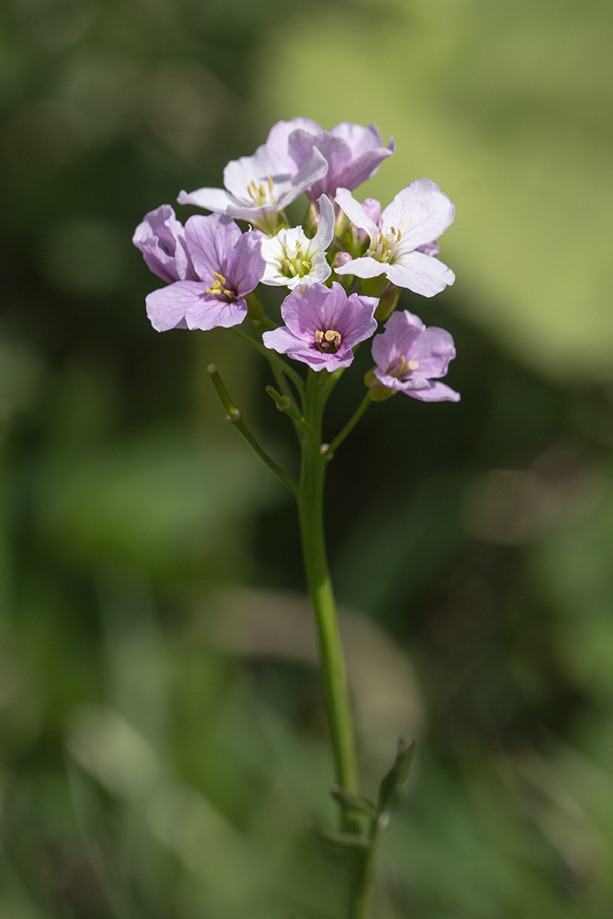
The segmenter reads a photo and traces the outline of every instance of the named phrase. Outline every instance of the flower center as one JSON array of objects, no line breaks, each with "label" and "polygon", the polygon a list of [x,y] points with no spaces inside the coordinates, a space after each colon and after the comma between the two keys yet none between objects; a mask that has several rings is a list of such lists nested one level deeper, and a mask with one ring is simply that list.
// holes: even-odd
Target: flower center
[{"label": "flower center", "polygon": [[258,184],[253,179],[247,187],[247,192],[252,201],[255,206],[262,206],[268,204],[274,204],[277,198],[273,193],[273,179],[269,176],[266,181],[267,187],[262,183]]},{"label": "flower center", "polygon": [[337,352],[341,343],[341,336],[339,332],[334,330],[326,330],[325,332],[318,329],[315,333],[315,345],[318,351],[325,353],[331,353],[333,354]]},{"label": "flower center", "polygon": [[419,362],[415,360],[409,360],[407,361],[404,355],[400,355],[390,364],[387,370],[387,374],[400,379],[408,377],[413,372],[419,368]]},{"label": "flower center", "polygon": [[282,245],[285,256],[281,264],[281,273],[289,278],[293,278],[297,276],[302,277],[309,274],[312,268],[312,262],[306,258],[300,241],[296,241],[293,245]]},{"label": "flower center", "polygon": [[390,263],[394,256],[395,252],[401,241],[402,234],[400,230],[396,230],[394,227],[390,227],[391,232],[386,234],[381,232],[378,237],[371,241],[371,245],[366,255],[380,262],[386,263]]},{"label": "flower center", "polygon": [[232,302],[236,300],[236,292],[227,286],[228,283],[224,276],[217,272],[214,272],[214,279],[212,282],[210,287],[206,289],[206,293],[220,298],[229,302]]}]

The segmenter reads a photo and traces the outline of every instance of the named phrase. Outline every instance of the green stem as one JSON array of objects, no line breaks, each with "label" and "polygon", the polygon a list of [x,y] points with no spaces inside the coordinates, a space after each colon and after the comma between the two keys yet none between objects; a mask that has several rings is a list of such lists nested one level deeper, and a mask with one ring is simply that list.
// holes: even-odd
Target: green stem
[{"label": "green stem", "polygon": [[[324,377],[325,371],[309,371],[305,401],[305,428],[301,440],[302,454],[301,477],[297,497],[306,579],[316,619],[323,681],[334,757],[336,782],[351,793],[358,793],[358,777],[354,735],[344,660],[331,582],[328,570],[323,523],[324,487],[326,460],[321,438],[323,407],[332,382]],[[342,826],[343,830],[356,830],[356,821],[350,810],[342,808]]]},{"label": "green stem", "polygon": [[[345,850],[349,872],[349,886],[347,919],[365,919],[368,892],[372,878],[374,831],[373,819],[369,817],[370,833],[365,835],[363,806],[360,802],[359,781],[354,731],[344,658],[326,552],[324,528],[324,483],[329,454],[345,439],[365,410],[370,400],[368,395],[330,446],[322,444],[322,423],[325,404],[342,371],[333,373],[309,370],[303,400],[303,415],[293,418],[301,447],[301,479],[298,484],[273,462],[248,431],[215,367],[210,365],[208,371],[228,414],[229,419],[275,476],[293,492],[297,501],[306,579],[315,617],[322,677],[333,753],[336,784],[344,791],[335,794],[340,805],[340,834],[325,833],[327,838],[335,835]],[[281,411],[296,413],[290,398],[268,387],[268,391]]]},{"label": "green stem", "polygon": [[[302,397],[304,389],[303,381],[299,374],[274,351],[265,347],[262,342],[254,339],[237,327],[233,327],[232,330],[233,334],[250,347],[265,357],[269,362],[276,376],[277,372],[284,374],[291,380],[300,396]],[[276,328],[273,322],[270,327]]]},{"label": "green stem", "polygon": [[215,366],[211,364],[206,368],[227,412],[227,420],[232,423],[257,455],[277,478],[294,494],[298,494],[298,484],[278,466],[257,442],[242,420],[241,412],[234,404],[232,399]]},{"label": "green stem", "polygon": [[304,425],[300,436],[302,456],[300,484],[296,495],[297,499],[306,578],[316,621],[320,661],[337,782],[348,794],[339,796],[341,834],[348,834],[348,840],[356,840],[356,845],[344,844],[349,871],[348,919],[364,919],[372,871],[371,845],[363,846],[363,818],[351,803],[351,796],[359,796],[359,781],[354,731],[344,658],[326,552],[324,528],[324,487],[328,452],[322,448],[322,416],[327,397],[339,376],[310,370],[308,375],[304,404]]}]

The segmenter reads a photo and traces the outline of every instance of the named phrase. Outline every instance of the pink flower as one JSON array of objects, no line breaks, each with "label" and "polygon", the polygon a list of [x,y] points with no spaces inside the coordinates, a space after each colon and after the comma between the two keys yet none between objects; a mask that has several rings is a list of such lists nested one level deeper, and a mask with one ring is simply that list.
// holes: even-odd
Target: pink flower
[{"label": "pink flower", "polygon": [[456,355],[452,336],[445,330],[435,327],[425,327],[420,319],[408,311],[392,313],[382,334],[375,337],[372,346],[372,356],[376,363],[373,373],[380,384],[388,389],[402,392],[421,401],[459,401],[460,395],[449,387],[439,382],[439,378],[446,375],[449,363]]},{"label": "pink flower", "polygon": [[340,284],[334,281],[331,288],[319,283],[298,287],[287,297],[281,307],[281,315],[286,325],[263,334],[263,342],[266,347],[308,364],[315,371],[325,369],[331,372],[350,365],[354,356],[352,350],[358,343],[370,337],[378,326],[373,314],[377,304],[377,299],[353,294],[348,297]]},{"label": "pink flower", "polygon": [[179,280],[149,294],[146,299],[148,316],[154,328],[158,331],[181,328],[208,330],[217,327],[228,327],[240,324],[247,314],[246,296],[254,290],[264,274],[265,262],[261,255],[261,235],[253,230],[243,233],[233,220],[219,213],[206,216],[194,216],[188,219],[185,228],[185,241],[193,266],[195,280]]},{"label": "pink flower", "polygon": [[313,120],[301,118],[296,118],[289,121],[278,122],[270,131],[267,144],[282,157],[288,157],[300,170],[317,149],[322,154],[329,166],[326,174],[307,188],[305,193],[315,202],[323,193],[333,199],[338,187],[353,189],[374,175],[382,161],[395,152],[393,138],[385,148],[378,128],[373,124],[366,127],[349,122],[344,122],[334,127],[329,131],[325,131]]}]

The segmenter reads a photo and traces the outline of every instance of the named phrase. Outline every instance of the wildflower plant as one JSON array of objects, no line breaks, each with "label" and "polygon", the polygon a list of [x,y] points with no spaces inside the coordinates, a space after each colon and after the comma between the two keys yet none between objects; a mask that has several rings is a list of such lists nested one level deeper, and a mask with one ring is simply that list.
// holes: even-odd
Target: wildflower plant
[{"label": "wildflower plant", "polygon": [[[319,834],[345,851],[348,865],[347,917],[357,919],[365,917],[377,835],[387,822],[408,772],[413,746],[400,740],[394,763],[382,781],[376,802],[361,796],[353,724],[342,649],[324,539],[324,486],[326,467],[369,406],[401,392],[423,402],[458,401],[461,396],[442,381],[455,354],[453,338],[446,330],[427,326],[414,314],[396,309],[402,287],[429,298],[454,282],[454,273],[438,259],[438,239],[454,220],[454,205],[432,180],[418,179],[399,192],[385,209],[373,198],[360,203],[351,192],[372,175],[395,149],[392,139],[386,147],[376,126],[364,127],[346,122],[326,131],[309,118],[278,122],[253,156],[229,162],[224,171],[224,189],[204,188],[179,195],[178,201],[212,212],[188,217],[184,227],[169,204],[147,213],[132,237],[147,265],[165,284],[146,297],[147,313],[155,330],[231,328],[242,341],[268,359],[274,383],[265,390],[294,427],[301,454],[299,476],[293,477],[270,457],[250,431],[214,365],[207,368],[230,420],[263,462],[296,499],[307,583],[315,618],[335,772],[332,793],[339,806],[339,828],[316,830]],[[356,349],[370,340],[374,365],[364,378],[364,394],[354,413],[330,441],[323,438],[325,404],[339,380],[352,363]],[[280,319],[266,314],[259,297],[260,285],[281,288]],[[303,225],[291,227],[284,208],[304,193],[309,201]]]}]

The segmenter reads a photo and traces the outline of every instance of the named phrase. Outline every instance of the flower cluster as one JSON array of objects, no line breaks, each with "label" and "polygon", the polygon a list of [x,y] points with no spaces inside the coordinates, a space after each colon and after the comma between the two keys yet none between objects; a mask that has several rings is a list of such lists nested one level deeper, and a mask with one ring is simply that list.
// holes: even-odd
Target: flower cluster
[{"label": "flower cluster", "polygon": [[[207,330],[240,325],[249,314],[265,348],[307,364],[312,370],[333,372],[351,365],[356,346],[372,337],[373,370],[365,377],[373,401],[400,391],[422,401],[458,401],[459,395],[441,382],[455,353],[452,337],[445,330],[426,326],[412,312],[395,310],[401,288],[430,298],[454,282],[454,274],[438,257],[438,239],[454,220],[454,205],[432,180],[418,179],[399,192],[385,209],[375,199],[356,200],[351,192],[373,175],[396,148],[391,138],[386,147],[375,124],[367,127],[345,122],[326,132],[313,120],[299,118],[278,122],[254,154],[228,163],[224,171],[224,188],[203,188],[179,194],[178,203],[198,206],[211,214],[190,216],[183,226],[170,205],[163,205],[147,214],[132,238],[150,269],[166,284],[146,297],[147,315],[158,332],[176,328]],[[280,308],[281,323],[265,316],[256,291],[259,285],[289,288]],[[310,199],[304,225],[291,227],[284,208],[304,193]],[[382,334],[375,335],[380,323],[387,319]],[[247,222],[243,229],[235,221]]]}]

